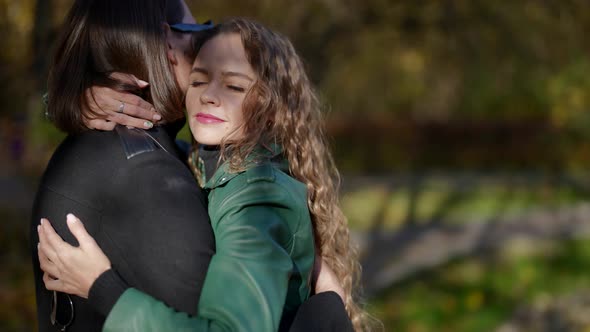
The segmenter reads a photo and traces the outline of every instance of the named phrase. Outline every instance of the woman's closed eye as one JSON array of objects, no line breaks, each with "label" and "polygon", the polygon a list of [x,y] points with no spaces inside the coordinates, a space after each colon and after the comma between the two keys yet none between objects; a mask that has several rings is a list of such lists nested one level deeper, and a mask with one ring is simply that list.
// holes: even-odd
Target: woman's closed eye
[{"label": "woman's closed eye", "polygon": [[193,87],[198,87],[204,85],[208,83],[207,81],[203,81],[193,80],[195,81],[191,81],[190,85]]},{"label": "woman's closed eye", "polygon": [[227,85],[227,88],[236,92],[245,92],[246,90],[246,89],[236,85]]}]

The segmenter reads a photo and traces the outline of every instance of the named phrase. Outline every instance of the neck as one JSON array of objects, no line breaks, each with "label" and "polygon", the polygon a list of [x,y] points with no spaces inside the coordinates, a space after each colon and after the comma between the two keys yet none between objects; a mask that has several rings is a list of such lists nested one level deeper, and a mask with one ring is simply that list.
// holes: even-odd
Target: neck
[{"label": "neck", "polygon": [[220,147],[216,145],[201,145],[199,149],[199,156],[203,162],[204,165],[205,177],[207,181],[213,176],[219,167]]}]

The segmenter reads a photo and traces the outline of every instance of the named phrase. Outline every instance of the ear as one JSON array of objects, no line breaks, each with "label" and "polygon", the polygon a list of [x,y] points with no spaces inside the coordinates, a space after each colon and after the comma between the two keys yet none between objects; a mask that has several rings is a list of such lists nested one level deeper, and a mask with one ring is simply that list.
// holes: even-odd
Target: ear
[{"label": "ear", "polygon": [[175,41],[175,37],[168,23],[163,23],[162,26],[163,29],[165,34],[167,47],[167,56],[172,65],[177,65],[178,61],[176,57],[175,49],[174,45]]}]

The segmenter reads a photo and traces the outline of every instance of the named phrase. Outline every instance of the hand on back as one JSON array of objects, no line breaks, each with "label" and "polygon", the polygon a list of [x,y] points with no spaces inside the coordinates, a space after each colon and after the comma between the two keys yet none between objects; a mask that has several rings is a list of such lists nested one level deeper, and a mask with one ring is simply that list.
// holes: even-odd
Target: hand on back
[{"label": "hand on back", "polygon": [[[97,115],[84,121],[87,128],[108,131],[113,130],[117,124],[138,128],[146,129],[150,129],[157,121],[161,120],[161,116],[157,113],[152,105],[140,97],[133,94],[120,92],[106,87],[92,87],[86,91],[89,103],[90,110],[83,110],[86,114],[93,113]],[[111,77],[123,82],[137,85],[141,88],[147,88],[150,84],[138,79],[134,76],[120,73],[113,73]]]},{"label": "hand on back", "polygon": [[43,280],[47,289],[76,295],[83,298],[87,298],[92,285],[100,275],[111,268],[111,263],[92,236],[88,234],[81,221],[70,213],[67,217],[67,226],[80,245],[75,247],[67,243],[56,233],[48,219],[42,219],[38,227],[39,239],[38,250],[40,266],[44,273]]}]

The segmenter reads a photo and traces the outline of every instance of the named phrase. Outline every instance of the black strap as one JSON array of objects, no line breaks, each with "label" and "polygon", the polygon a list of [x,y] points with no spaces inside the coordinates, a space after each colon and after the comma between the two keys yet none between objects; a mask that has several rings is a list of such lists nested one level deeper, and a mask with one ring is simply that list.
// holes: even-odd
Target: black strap
[{"label": "black strap", "polygon": [[58,331],[62,332],[66,332],[67,328],[73,323],[75,315],[74,306],[73,302],[69,294],[53,291],[52,294],[50,313],[50,322]]}]

